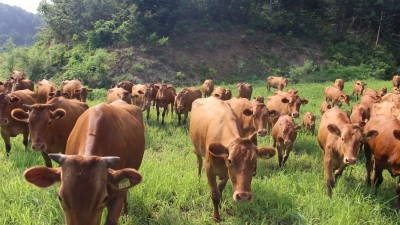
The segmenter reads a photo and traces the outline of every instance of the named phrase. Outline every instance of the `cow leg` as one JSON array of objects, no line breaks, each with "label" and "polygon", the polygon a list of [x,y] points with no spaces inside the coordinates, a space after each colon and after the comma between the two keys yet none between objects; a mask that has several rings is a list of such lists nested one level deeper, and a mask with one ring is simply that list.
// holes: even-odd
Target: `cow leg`
[{"label": "cow leg", "polygon": [[398,197],[397,204],[397,206],[395,207],[400,208],[400,176],[397,184],[396,187],[396,193]]},{"label": "cow leg", "polygon": [[282,150],[280,146],[277,146],[278,158],[279,167],[281,168],[282,167],[282,163],[283,159]]},{"label": "cow leg", "polygon": [[285,149],[285,153],[283,157],[282,164],[283,165],[284,165],[288,158],[291,151],[291,148],[290,148],[286,150]]},{"label": "cow leg", "polygon": [[176,115],[177,113],[178,119],[178,125],[180,125],[181,119],[181,114],[177,112]]},{"label": "cow leg", "polygon": [[159,122],[159,116],[160,112],[158,103],[156,104],[157,118],[157,122]]},{"label": "cow leg", "polygon": [[149,120],[150,110],[150,106],[147,106],[146,109],[147,115],[146,116],[146,120],[148,126],[149,124]]},{"label": "cow leg", "polygon": [[160,124],[164,124],[164,119],[166,112],[168,109],[168,104],[167,106],[163,108],[162,117],[162,123]]},{"label": "cow leg", "polygon": [[383,169],[378,166],[376,166],[376,161],[375,163],[374,174],[373,178],[373,182],[375,185],[375,194],[377,194],[379,186],[380,186],[383,181],[383,174],[382,176]]},{"label": "cow leg", "polygon": [[107,208],[108,212],[106,219],[105,225],[116,225],[118,224],[118,220],[122,212],[124,201],[125,197],[126,199],[126,194],[121,194],[123,195],[119,195],[110,200],[107,204]]},{"label": "cow leg", "polygon": [[184,112],[184,116],[183,125],[185,125],[187,121],[188,116],[188,112]]},{"label": "cow leg", "polygon": [[6,155],[9,156],[11,148],[10,138],[9,135],[4,132],[4,129],[1,129],[1,135],[4,141],[6,150]]},{"label": "cow leg", "polygon": [[253,144],[257,146],[257,134],[254,134],[250,139]]},{"label": "cow leg", "polygon": [[334,171],[334,175],[336,179],[337,177],[338,179],[339,175],[340,177],[343,172],[346,166],[342,166],[344,167],[341,167],[338,169]]},{"label": "cow leg", "polygon": [[52,168],[52,163],[50,158],[47,153],[46,153],[42,151],[41,152],[42,156],[45,162],[46,167]]},{"label": "cow leg", "polygon": [[216,180],[216,176],[212,170],[211,166],[209,164],[212,162],[207,162],[206,165],[206,170],[208,181],[210,188],[211,194],[211,198],[213,202],[213,220],[216,222],[220,222],[221,220],[219,213],[219,206],[221,198],[221,194],[218,187],[217,186]]},{"label": "cow leg", "polygon": [[367,174],[366,179],[367,186],[371,186],[371,172],[373,167],[372,158],[372,153],[370,148],[368,144],[366,142],[364,145],[364,152],[366,160],[366,170]]},{"label": "cow leg", "polygon": [[198,166],[198,176],[200,179],[202,167],[203,161],[202,156],[200,154],[196,154],[197,158]]},{"label": "cow leg", "polygon": [[25,150],[27,150],[29,141],[28,142],[29,134],[29,129],[28,131],[23,133],[23,143],[25,147]]},{"label": "cow leg", "polygon": [[334,186],[335,182],[332,172],[333,170],[333,166],[330,161],[329,158],[330,158],[327,154],[325,150],[324,161],[324,168],[326,180],[327,195],[330,197],[332,197],[332,190]]}]

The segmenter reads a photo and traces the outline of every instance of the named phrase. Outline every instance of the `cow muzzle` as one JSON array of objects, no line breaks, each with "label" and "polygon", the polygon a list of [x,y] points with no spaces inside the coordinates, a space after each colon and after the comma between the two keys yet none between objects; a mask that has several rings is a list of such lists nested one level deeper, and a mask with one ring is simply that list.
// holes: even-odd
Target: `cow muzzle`
[{"label": "cow muzzle", "polygon": [[294,118],[298,118],[299,117],[299,113],[298,112],[294,112],[293,114],[292,112],[292,117]]},{"label": "cow muzzle", "polygon": [[0,125],[7,125],[9,122],[8,118],[0,118]]},{"label": "cow muzzle", "polygon": [[265,129],[261,129],[257,131],[257,134],[261,137],[263,137],[267,135],[267,130]]},{"label": "cow muzzle", "polygon": [[43,143],[38,142],[36,143],[32,143],[32,150],[37,151],[42,151],[46,150],[46,145]]},{"label": "cow muzzle", "polygon": [[344,157],[344,158],[343,160],[346,165],[353,165],[355,164],[357,160],[356,157]]},{"label": "cow muzzle", "polygon": [[234,192],[233,197],[233,199],[237,202],[248,202],[252,200],[252,192]]}]

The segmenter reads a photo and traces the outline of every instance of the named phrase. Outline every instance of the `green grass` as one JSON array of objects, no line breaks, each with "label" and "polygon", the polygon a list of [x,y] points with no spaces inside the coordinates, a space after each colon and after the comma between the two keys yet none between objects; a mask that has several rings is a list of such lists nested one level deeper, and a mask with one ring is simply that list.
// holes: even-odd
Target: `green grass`
[{"label": "green grass", "polygon": [[[396,202],[395,187],[397,179],[393,178],[385,171],[384,180],[376,196],[373,189],[365,185],[364,157],[361,153],[358,163],[351,168],[347,168],[335,185],[332,199],[327,198],[322,160],[322,153],[318,146],[316,137],[300,133],[295,143],[294,148],[284,168],[279,170],[277,157],[267,160],[258,160],[257,175],[253,178],[252,187],[254,199],[251,203],[235,203],[232,198],[232,188],[229,182],[224,190],[220,213],[223,219],[222,224],[374,224],[399,224],[400,216],[394,207]],[[130,190],[128,196],[129,215],[120,219],[119,224],[212,224],[212,203],[205,173],[198,180],[196,156],[192,152],[192,145],[188,132],[188,126],[178,126],[176,116],[167,115],[164,127],[157,123],[154,109],[150,118],[151,125],[145,129],[146,149],[140,172],[144,175],[142,183]],[[24,149],[21,136],[12,139],[12,148],[10,158],[5,156],[4,142],[0,141],[0,224],[41,225],[64,224],[63,212],[57,198],[58,185],[42,190],[26,183],[22,176],[24,170],[34,165],[45,165],[39,153]],[[319,116],[319,106],[324,99],[323,88],[334,82],[326,83],[289,85],[290,88],[297,88],[302,98],[307,98],[310,102],[302,108],[301,112],[310,111]],[[265,96],[273,94],[266,91],[264,80],[254,85],[253,96],[261,95]],[[391,88],[391,82],[385,81],[367,80],[368,87],[377,89],[383,86]],[[259,146],[272,145],[272,137],[259,138]],[[344,92],[351,94],[353,81],[346,81]],[[104,100],[98,98],[88,104],[92,106]],[[236,84],[228,85],[236,96]],[[344,105],[344,109],[349,111],[350,107]],[[107,213],[104,209],[103,222]],[[300,124],[300,119],[295,120]]]}]

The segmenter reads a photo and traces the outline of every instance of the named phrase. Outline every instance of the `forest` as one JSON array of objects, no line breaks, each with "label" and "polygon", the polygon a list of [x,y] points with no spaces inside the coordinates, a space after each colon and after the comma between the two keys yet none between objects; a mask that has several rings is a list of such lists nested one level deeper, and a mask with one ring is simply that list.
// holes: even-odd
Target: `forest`
[{"label": "forest", "polygon": [[[387,79],[398,71],[400,42],[400,2],[392,0],[373,1],[369,0],[300,0],[204,0],[200,1],[186,0],[105,0],[101,1],[89,0],[80,1],[74,0],[63,1],[53,0],[42,2],[39,7],[39,13],[45,24],[38,34],[38,41],[32,47],[17,47],[20,42],[16,39],[10,39],[1,46],[0,72],[4,79],[13,70],[23,70],[34,82],[45,78],[57,81],[74,78],[82,79],[87,85],[95,87],[105,87],[124,79],[138,82],[169,82],[181,84],[188,84],[209,77],[228,81],[236,81],[245,77],[252,80],[260,80],[271,74],[288,76],[295,81],[326,81],[338,76],[348,79],[376,78]],[[240,48],[238,52],[223,56],[231,61],[222,66],[221,58],[206,59],[228,52],[225,50],[236,47]],[[199,58],[206,58],[201,61],[192,55],[196,48],[200,48]],[[213,36],[206,36],[215,33],[227,35]],[[269,51],[278,47],[278,51]],[[301,57],[293,61],[301,53]],[[235,36],[238,40],[232,41]]]}]

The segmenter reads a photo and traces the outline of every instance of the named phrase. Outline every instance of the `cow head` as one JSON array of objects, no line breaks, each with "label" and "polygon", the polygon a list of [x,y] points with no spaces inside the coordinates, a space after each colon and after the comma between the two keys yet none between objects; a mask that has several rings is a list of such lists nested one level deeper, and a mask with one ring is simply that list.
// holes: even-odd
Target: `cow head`
[{"label": "cow head", "polygon": [[82,88],[80,89],[75,89],[74,91],[73,98],[80,100],[82,102],[86,102],[87,97],[88,93],[93,91],[92,89]]},{"label": "cow head", "polygon": [[326,111],[331,108],[331,105],[327,102],[325,101],[321,104],[320,109],[321,115]]},{"label": "cow head", "polygon": [[186,96],[188,95],[189,91],[188,89],[184,89],[176,95],[175,100],[176,108],[178,112],[182,111],[185,107],[185,99],[187,98]]},{"label": "cow head", "polygon": [[91,225],[100,224],[102,212],[106,205],[110,203],[117,195],[125,194],[131,188],[141,182],[142,176],[134,169],[127,168],[119,170],[110,169],[111,165],[119,161],[119,157],[106,157],[92,156],[86,157],[71,155],[53,154],[49,154],[50,158],[59,163],[60,168],[49,168],[42,166],[38,166],[27,169],[24,173],[25,180],[30,183],[38,187],[43,188],[49,187],[57,182],[61,182],[60,188],[58,194],[60,202],[64,211],[65,221],[67,225]]},{"label": "cow head", "polygon": [[340,102],[339,104],[338,102],[339,106],[341,106],[342,101],[343,102],[348,106],[350,105],[350,96],[346,94],[341,94],[339,98],[338,98]]},{"label": "cow head", "polygon": [[365,87],[367,84],[362,81],[355,81],[354,84],[354,88],[355,92],[360,93],[358,94],[362,94],[362,91],[363,93]]},{"label": "cow head", "polygon": [[51,110],[53,105],[49,104],[40,104],[28,105],[24,104],[23,108],[29,112],[27,112],[19,108],[15,109],[11,112],[11,115],[15,120],[29,124],[30,135],[32,143],[32,150],[41,151],[45,151],[47,148],[46,144],[47,140],[47,135],[55,120],[61,119],[65,117],[66,113],[65,109],[60,109]]},{"label": "cow head", "polygon": [[211,93],[212,91],[213,93],[214,88],[214,84],[212,79],[207,79],[206,81],[205,79],[203,86],[207,92]]},{"label": "cow head", "polygon": [[341,90],[343,90],[344,86],[344,81],[341,79],[336,79],[333,86]]},{"label": "cow head", "polygon": [[13,82],[12,91],[20,90],[22,89],[21,86],[21,79],[20,77],[14,78],[10,77],[11,80],[12,78]]},{"label": "cow head", "polygon": [[282,138],[283,140],[283,144],[286,145],[291,145],[296,138],[297,136],[297,130],[298,132],[301,128],[302,127],[293,123],[282,123],[280,124],[279,125],[279,132],[278,136]]},{"label": "cow head", "polygon": [[0,125],[7,125],[9,122],[9,117],[11,110],[15,108],[20,101],[21,99],[17,96],[11,93],[10,94],[0,93]]},{"label": "cow head", "polygon": [[356,163],[358,153],[360,148],[360,144],[364,142],[377,136],[378,132],[375,130],[371,130],[366,133],[363,133],[363,128],[366,122],[361,122],[358,124],[347,124],[340,128],[333,124],[328,124],[327,128],[330,133],[338,137],[337,144],[338,149],[341,154],[343,154],[343,163],[347,165],[352,165]]},{"label": "cow head", "polygon": [[316,117],[313,113],[309,112],[308,111],[305,115],[305,117],[307,117],[308,122],[309,120],[309,125],[311,126],[315,126],[316,118]]},{"label": "cow head", "polygon": [[13,85],[13,81],[12,79],[8,79],[4,82],[3,87],[4,85],[4,92],[7,93],[11,93],[12,91]]},{"label": "cow head", "polygon": [[124,90],[122,94],[119,93],[117,94],[119,98],[129,104],[132,104],[132,97],[131,93],[125,90]]},{"label": "cow head", "polygon": [[382,87],[379,92],[380,96],[383,97],[386,93],[387,95],[387,88],[386,87]]},{"label": "cow head", "polygon": [[117,87],[122,88],[131,93],[132,91],[133,83],[129,81],[122,81],[120,82],[116,85]]},{"label": "cow head", "polygon": [[227,171],[234,190],[233,195],[233,199],[238,202],[247,202],[252,200],[251,184],[253,173],[255,172],[257,163],[257,156],[260,157],[270,158],[275,155],[275,150],[272,148],[258,148],[248,138],[243,139],[239,138],[226,147],[218,143],[209,144],[209,152],[212,164],[222,161],[226,164]]},{"label": "cow head", "polygon": [[243,110],[243,114],[247,116],[252,116],[253,118],[253,123],[258,135],[262,137],[266,136],[267,134],[267,126],[268,118],[269,116],[273,117],[279,115],[279,113],[275,110],[273,110],[269,111],[266,106],[265,104],[260,103],[253,106],[252,109],[247,109]]},{"label": "cow head", "polygon": [[293,118],[297,118],[299,117],[299,113],[300,107],[302,104],[307,104],[309,100],[305,99],[301,99],[298,95],[291,95],[281,99],[282,103],[284,103],[288,105],[290,114]]},{"label": "cow head", "polygon": [[261,96],[254,97],[255,100],[260,103],[264,104],[265,102],[265,98],[262,96]]},{"label": "cow head", "polygon": [[70,94],[66,92],[64,93],[63,94],[61,90],[57,90],[53,92],[49,92],[47,98],[47,102],[56,97],[58,97],[62,96],[68,99],[70,98]]}]

